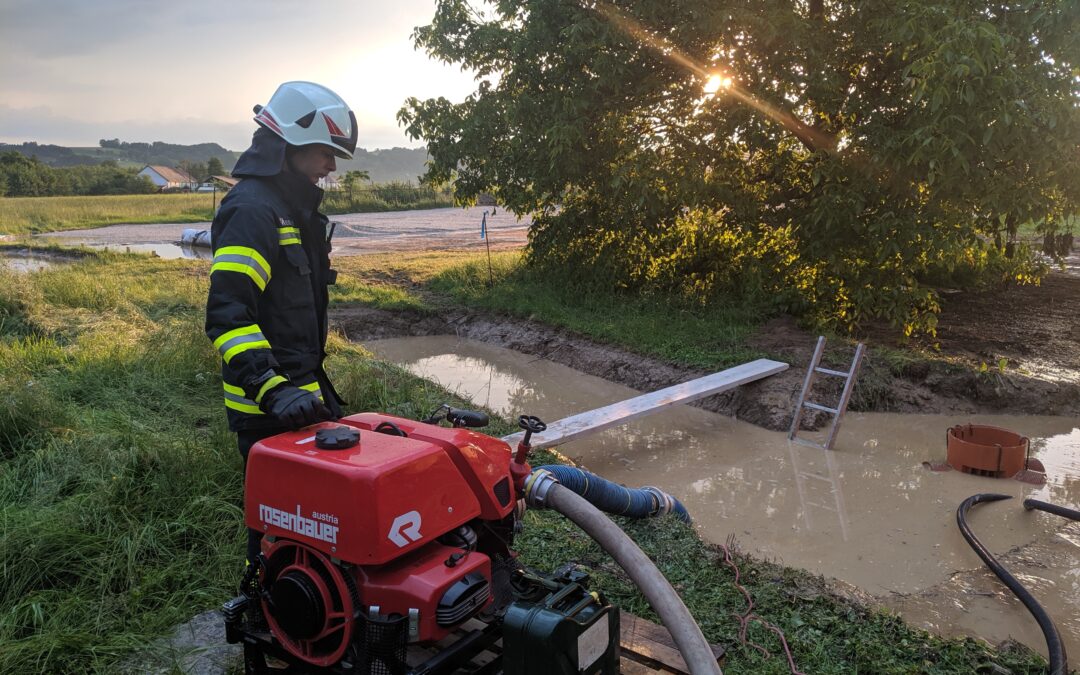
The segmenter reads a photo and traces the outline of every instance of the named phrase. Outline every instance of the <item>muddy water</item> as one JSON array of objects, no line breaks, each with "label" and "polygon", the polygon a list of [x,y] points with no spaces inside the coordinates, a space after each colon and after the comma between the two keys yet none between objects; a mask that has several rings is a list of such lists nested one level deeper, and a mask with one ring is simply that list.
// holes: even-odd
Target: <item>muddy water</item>
[{"label": "muddy water", "polygon": [[[1015,499],[976,507],[968,521],[986,545],[1014,568],[1055,618],[1074,654],[1080,652],[1080,527],[1041,512],[1024,512],[1019,502],[1026,495],[1075,508],[1080,507],[1080,423],[1072,418],[976,416],[972,418],[848,413],[833,452],[789,443],[783,435],[683,405],[561,448],[562,452],[603,477],[630,485],[656,484],[684,501],[703,537],[718,543],[733,534],[744,550],[860,586],[919,625],[948,634],[973,634],[995,642],[1011,636],[1043,651],[1045,647],[1033,618],[988,572],[960,536],[955,523],[956,506],[976,492],[1003,492]],[[505,415],[534,414],[549,421],[630,397],[639,392],[561,366],[502,349],[443,336],[373,341],[366,345],[373,351]],[[1044,461],[1051,479],[1045,487],[974,477],[956,472],[932,473],[921,466],[924,460],[945,458],[945,430],[954,423],[969,422],[1002,425],[1032,438],[1033,455]]]},{"label": "muddy water", "polygon": [[0,256],[0,268],[23,273],[34,272],[52,267],[57,262],[51,259],[27,256]]}]

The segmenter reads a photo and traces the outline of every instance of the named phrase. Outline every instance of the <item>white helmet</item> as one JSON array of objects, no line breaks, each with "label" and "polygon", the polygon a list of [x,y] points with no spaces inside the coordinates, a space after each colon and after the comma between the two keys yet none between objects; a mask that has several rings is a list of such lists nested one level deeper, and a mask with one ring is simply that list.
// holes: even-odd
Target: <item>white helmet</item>
[{"label": "white helmet", "polygon": [[324,86],[309,82],[293,81],[280,85],[266,106],[255,105],[254,109],[256,122],[282,138],[290,145],[299,146],[314,144],[323,144],[332,147],[339,157],[351,159],[357,143],[357,125],[355,115],[338,95]]}]

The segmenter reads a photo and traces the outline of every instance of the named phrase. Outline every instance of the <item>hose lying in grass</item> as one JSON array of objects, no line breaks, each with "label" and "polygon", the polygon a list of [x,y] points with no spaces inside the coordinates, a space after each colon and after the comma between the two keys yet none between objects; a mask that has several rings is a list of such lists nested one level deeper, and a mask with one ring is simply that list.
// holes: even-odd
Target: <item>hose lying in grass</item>
[{"label": "hose lying in grass", "polygon": [[689,611],[675,590],[647,555],[613,522],[599,509],[574,491],[560,484],[550,471],[535,469],[526,480],[526,501],[531,508],[550,508],[567,517],[593,539],[627,574],[659,616],[663,624],[669,631],[692,675],[723,675],[709,644]]},{"label": "hose lying in grass", "polygon": [[997,501],[1012,498],[1003,494],[981,493],[967,498],[957,509],[957,523],[964,538],[983,561],[1008,588],[1020,599],[1037,621],[1045,637],[1049,656],[1049,675],[1066,675],[1068,671],[1067,658],[1064,645],[1056,626],[1046,611],[1023,585],[1003,566],[995,558],[972,532],[966,522],[966,514],[971,507],[979,503]]}]

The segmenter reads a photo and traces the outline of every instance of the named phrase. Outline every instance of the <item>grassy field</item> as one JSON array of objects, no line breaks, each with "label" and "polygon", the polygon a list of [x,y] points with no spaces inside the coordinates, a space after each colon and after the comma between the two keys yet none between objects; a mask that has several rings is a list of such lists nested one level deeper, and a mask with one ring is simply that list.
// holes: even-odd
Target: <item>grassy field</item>
[{"label": "grassy field", "polygon": [[[224,422],[216,356],[201,330],[207,263],[104,253],[24,276],[0,270],[0,570],[0,672],[111,672],[170,628],[232,596],[241,566],[242,541],[240,461]],[[897,618],[833,596],[819,578],[739,555],[736,559],[758,615],[784,629],[799,668],[806,673],[971,673],[997,665],[1015,672],[1040,672],[1041,660],[1026,650],[997,651],[971,640],[943,640],[910,628]],[[749,637],[770,653],[739,645],[737,615],[747,607],[717,549],[703,544],[690,529],[670,520],[624,525],[681,592],[709,639],[729,646],[726,673],[785,673],[789,670],[776,638],[760,624],[751,625]],[[416,419],[449,397],[440,388],[372,359],[363,349],[332,336],[328,369],[352,410],[381,410]],[[545,570],[568,560],[581,564],[619,605],[647,617],[652,614],[618,568],[569,522],[549,512],[530,512],[518,544],[525,562]],[[353,277],[334,297],[422,309],[432,300]],[[463,273],[431,257],[384,268],[384,276],[410,273],[445,283]],[[498,419],[488,431],[499,436],[511,427]]]},{"label": "grassy field", "polygon": [[183,193],[178,194],[123,195],[109,196],[0,198],[0,234],[34,234],[42,232],[88,228],[121,223],[141,223],[170,222],[183,223],[205,221],[211,219],[213,193]]},{"label": "grassy field", "polygon": [[[224,195],[219,192],[216,196],[212,193],[190,193],[102,196],[0,198],[0,234],[17,235],[98,227],[120,223],[203,222],[211,220],[214,206]],[[351,201],[344,199],[344,193],[328,193],[323,210],[329,214],[435,208],[452,206],[452,200],[445,195],[424,190],[382,189],[376,186],[369,189],[357,191]]]}]

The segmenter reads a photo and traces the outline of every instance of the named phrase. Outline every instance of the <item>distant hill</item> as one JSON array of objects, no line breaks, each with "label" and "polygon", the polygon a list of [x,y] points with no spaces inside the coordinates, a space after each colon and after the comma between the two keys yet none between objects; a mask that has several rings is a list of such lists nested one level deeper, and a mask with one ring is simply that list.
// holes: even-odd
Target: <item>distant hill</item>
[{"label": "distant hill", "polygon": [[149,164],[177,167],[181,161],[204,163],[212,157],[217,157],[225,167],[232,167],[240,153],[230,151],[214,143],[191,145],[179,145],[160,142],[146,143],[130,143],[114,140],[102,140],[99,147],[69,147],[28,142],[18,145],[0,144],[0,152],[12,150],[29,157],[35,157],[47,165],[55,167],[66,167],[99,163],[112,159],[122,166],[133,166],[140,167]]},{"label": "distant hill", "polygon": [[[215,143],[205,143],[193,145],[182,145],[159,142],[147,143],[103,139],[98,147],[70,147],[29,142],[18,144],[0,144],[0,153],[12,150],[28,157],[35,157],[51,167],[66,167],[82,165],[96,165],[108,160],[114,160],[122,167],[140,167],[149,164],[177,167],[181,162],[205,163],[212,157],[218,158],[227,170],[231,170],[241,153],[228,150]],[[418,177],[425,172],[428,156],[425,148],[415,149],[397,147],[389,149],[357,150],[352,160],[338,160],[338,173],[343,174],[349,170],[366,170],[373,182],[383,183],[393,181],[418,182]]]},{"label": "distant hill", "polygon": [[413,149],[396,147],[387,149],[366,150],[362,148],[357,149],[352,160],[337,159],[337,173],[341,175],[350,170],[367,170],[373,182],[381,183],[393,181],[403,181],[418,184],[419,178],[426,170],[426,163],[429,157],[425,147]]}]

